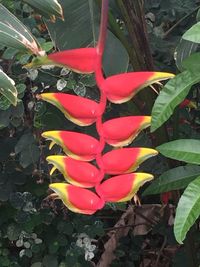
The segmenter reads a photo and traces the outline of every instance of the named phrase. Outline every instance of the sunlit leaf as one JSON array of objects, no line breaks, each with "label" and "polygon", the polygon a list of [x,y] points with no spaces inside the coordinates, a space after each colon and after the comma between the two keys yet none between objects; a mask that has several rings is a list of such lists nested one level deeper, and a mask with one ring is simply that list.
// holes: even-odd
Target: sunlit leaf
[{"label": "sunlit leaf", "polygon": [[180,139],[178,140],[173,141],[163,144],[156,148],[160,153],[169,158],[175,159],[181,161],[182,161],[193,164],[200,164],[200,140],[190,139]]},{"label": "sunlit leaf", "polygon": [[200,166],[194,165],[189,165],[189,164],[185,166],[180,166],[169,170],[165,172],[158,178],[154,180],[148,188],[144,191],[143,195],[160,194],[158,193],[168,192],[170,191],[185,188],[192,181],[198,176],[200,176]]},{"label": "sunlit leaf", "polygon": [[176,215],[174,225],[174,232],[176,240],[181,244],[185,238],[188,231],[195,222],[198,217],[199,217],[200,213],[200,176],[190,183],[182,195],[179,201],[176,211]]},{"label": "sunlit leaf", "polygon": [[3,96],[7,98],[10,103],[12,103],[15,107],[17,104],[17,90],[15,86],[15,82],[10,78],[1,70],[0,71],[0,92]]}]

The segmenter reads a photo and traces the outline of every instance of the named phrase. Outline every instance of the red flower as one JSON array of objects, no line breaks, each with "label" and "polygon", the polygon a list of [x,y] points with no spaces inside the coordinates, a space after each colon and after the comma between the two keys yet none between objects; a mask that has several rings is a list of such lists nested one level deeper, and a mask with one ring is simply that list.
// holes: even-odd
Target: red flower
[{"label": "red flower", "polygon": [[89,163],[73,159],[66,156],[56,155],[52,155],[54,156],[48,156],[46,159],[49,163],[54,165],[50,173],[51,174],[57,169],[61,172],[66,180],[70,183],[77,186],[87,188],[94,187],[99,183],[102,181],[98,178],[100,178],[99,171],[95,166]]},{"label": "red flower", "polygon": [[94,159],[95,159],[99,143],[98,140],[88,135],[80,133],[68,131],[49,131],[42,133],[42,136],[47,139],[52,141],[49,147],[51,149],[55,143],[61,146],[66,154],[70,157],[76,159],[86,161],[90,161]]},{"label": "red flower", "polygon": [[113,150],[103,155],[102,159],[105,173],[110,174],[118,174],[129,173],[136,170],[142,162],[143,162],[149,158],[158,154],[156,150],[148,148],[123,148],[119,149]]},{"label": "red flower", "polygon": [[105,181],[101,184],[96,187],[96,190],[98,194],[101,198],[107,202],[124,202],[132,199],[142,185],[148,181],[152,180],[153,179],[153,175],[146,173],[129,173],[131,174],[126,174],[118,176],[113,177]]},{"label": "red flower", "polygon": [[62,93],[44,93],[40,95],[42,99],[54,105],[64,113],[65,117],[76,124],[80,126],[87,126],[93,124],[96,120],[98,115],[99,116],[100,115],[99,108],[99,104],[94,101],[91,100],[83,97],[73,95]]},{"label": "red flower", "polygon": [[94,213],[98,210],[104,207],[105,202],[94,193],[86,189],[81,188],[73,185],[71,185],[64,183],[54,183],[49,185],[49,186],[58,196],[62,201],[67,208],[74,212],[90,215]]},{"label": "red flower", "polygon": [[109,101],[118,104],[123,103],[128,101],[138,92],[145,87],[146,87],[156,82],[174,77],[174,75],[169,73],[155,72],[132,72],[130,73],[119,74],[117,75],[111,76],[105,79],[104,83],[102,84],[102,88],[105,92]]},{"label": "red flower", "polygon": [[51,61],[48,64],[52,63],[52,65],[59,65],[64,66],[76,72],[81,73],[90,73],[94,72],[96,64],[97,58],[96,48],[78,48],[80,49],[67,50],[51,54],[48,55],[48,59]]},{"label": "red flower", "polygon": [[149,116],[128,116],[126,117],[121,117],[106,121],[103,125],[103,132],[105,140],[107,143],[115,147],[119,147],[129,145],[137,136],[140,132],[142,130],[150,126],[151,121],[151,117]]}]

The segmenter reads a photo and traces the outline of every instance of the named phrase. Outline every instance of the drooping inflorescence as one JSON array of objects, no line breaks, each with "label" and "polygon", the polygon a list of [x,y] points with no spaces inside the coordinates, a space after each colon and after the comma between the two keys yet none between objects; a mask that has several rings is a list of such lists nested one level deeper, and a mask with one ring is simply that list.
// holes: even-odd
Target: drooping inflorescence
[{"label": "drooping inflorescence", "polygon": [[[86,126],[96,123],[96,128],[99,135],[99,140],[86,134],[69,131],[49,131],[42,134],[43,137],[51,141],[50,148],[55,144],[61,146],[66,155],[54,155],[47,157],[47,161],[54,166],[51,172],[51,175],[56,168],[62,173],[66,181],[62,183],[53,183],[49,186],[70,210],[78,213],[91,214],[104,207],[106,202],[119,202],[131,200],[138,190],[144,183],[153,179],[153,175],[148,173],[139,173],[135,172],[139,165],[148,158],[157,154],[156,150],[148,148],[123,148],[130,144],[139,133],[150,125],[151,121],[151,116],[129,116],[116,118],[103,122],[103,114],[105,111],[107,99],[113,103],[119,104],[130,100],[138,92],[145,87],[155,82],[173,77],[174,75],[169,73],[155,72],[134,72],[115,75],[105,78],[102,69],[102,58],[105,44],[108,10],[108,0],[103,0],[102,5],[101,24],[98,42],[96,48],[82,48],[59,52],[48,55],[45,62],[60,66],[64,66],[78,73],[94,73],[97,85],[100,91],[100,99],[99,103],[79,96],[61,93],[45,93],[41,94],[41,99],[54,105],[63,112],[67,119],[80,126]],[[103,153],[104,148],[106,143],[116,148],[107,153]],[[105,174],[113,176],[104,181]],[[96,160],[97,167],[90,162]],[[89,188],[95,188],[96,193],[92,192]]]}]

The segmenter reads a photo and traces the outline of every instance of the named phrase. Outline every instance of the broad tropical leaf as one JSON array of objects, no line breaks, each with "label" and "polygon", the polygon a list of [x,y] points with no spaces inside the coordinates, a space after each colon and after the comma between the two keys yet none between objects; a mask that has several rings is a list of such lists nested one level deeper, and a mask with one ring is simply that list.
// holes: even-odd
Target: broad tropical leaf
[{"label": "broad tropical leaf", "polygon": [[0,5],[0,44],[4,45],[8,47],[12,47],[21,50],[28,50],[32,52],[34,54],[39,55],[43,54],[43,52],[34,38],[28,29],[10,12],[1,4]]},{"label": "broad tropical leaf", "polygon": [[169,170],[163,173],[160,177],[153,181],[149,187],[144,191],[143,195],[150,195],[157,194],[170,191],[185,188],[192,181],[198,176],[200,176],[200,166],[194,165],[189,165],[189,164],[185,166],[180,166]]},{"label": "broad tropical leaf", "polygon": [[196,24],[192,26],[189,30],[186,31],[182,37],[185,41],[186,40],[196,43],[200,43],[200,22],[197,22]]},{"label": "broad tropical leaf", "polygon": [[192,85],[193,85],[200,81],[200,77],[199,73],[195,73],[188,71],[184,71],[176,76],[176,77],[169,81],[167,83],[162,90],[156,100],[153,107],[152,111],[152,115],[151,130],[152,132],[159,128],[165,121],[167,121],[172,114],[176,106],[177,106],[184,100],[188,93]]},{"label": "broad tropical leaf", "polygon": [[69,209],[74,212],[79,213],[90,215],[94,213],[98,210],[104,207],[105,202],[94,193],[86,189],[81,188],[73,185],[71,185],[64,183],[54,183],[49,185],[50,189],[52,189],[57,195],[59,199],[61,199],[65,206]]},{"label": "broad tropical leaf", "polygon": [[167,157],[181,161],[182,161],[193,164],[200,164],[200,140],[190,139],[181,139],[173,141],[163,144],[156,148],[160,153]]},{"label": "broad tropical leaf", "polygon": [[197,50],[198,46],[198,44],[182,39],[181,39],[178,45],[175,50],[174,54],[174,58],[176,63],[177,68],[181,71],[185,70],[185,66],[183,66],[183,61],[186,59],[193,53]]},{"label": "broad tropical leaf", "polygon": [[118,174],[129,173],[134,171],[138,168],[140,164],[149,158],[158,154],[156,150],[148,148],[139,148],[133,147],[135,148],[124,148],[113,150],[103,155],[102,160],[105,173],[110,174]]},{"label": "broad tropical leaf", "polygon": [[104,83],[102,84],[102,88],[105,92],[109,101],[113,103],[120,104],[128,101],[136,94],[142,89],[156,82],[167,79],[171,78],[175,75],[169,73],[155,72],[130,72],[132,73],[127,73],[116,75],[111,76],[105,79]]},{"label": "broad tropical leaf", "polygon": [[55,21],[56,17],[59,17],[63,19],[63,11],[61,6],[58,2],[57,0],[22,0],[25,2],[35,9],[39,12],[39,14],[43,15],[48,18],[49,18],[53,21]]},{"label": "broad tropical leaf", "polygon": [[[60,0],[64,13],[65,21],[57,20],[54,24],[46,20],[46,24],[50,33],[52,39],[56,46],[60,50],[65,50],[83,47],[93,47],[96,45],[98,38],[98,32],[100,21],[100,10],[98,6],[95,1],[81,0]],[[122,72],[126,72],[128,67],[129,58],[128,54],[126,50],[119,40],[108,30],[107,36],[107,40],[105,49],[104,53],[103,66],[104,71],[107,76]]]},{"label": "broad tropical leaf", "polygon": [[143,184],[153,179],[153,175],[146,173],[129,173],[131,174],[126,174],[112,177],[108,179],[101,184],[96,187],[96,190],[98,194],[101,198],[107,202],[123,202],[131,200],[136,193]]},{"label": "broad tropical leaf", "polygon": [[0,93],[6,97],[9,101],[11,103],[15,106],[17,105],[17,90],[15,86],[15,82],[10,78],[1,70],[0,71]]},{"label": "broad tropical leaf", "polygon": [[78,160],[76,160],[66,156],[56,155],[51,155],[53,156],[48,156],[46,159],[49,163],[54,165],[50,173],[52,175],[55,170],[58,169],[63,175],[66,180],[70,183],[77,186],[82,187],[88,188],[93,187],[97,184],[100,183],[100,174],[98,169],[93,165],[89,163]]},{"label": "broad tropical leaf", "polygon": [[97,152],[99,144],[98,140],[86,134],[69,131],[49,131],[42,133],[42,136],[48,140],[52,140],[51,141],[49,148],[50,149],[52,148],[54,144],[60,145],[68,156],[78,160],[89,161],[95,159]]},{"label": "broad tropical leaf", "polygon": [[185,238],[188,231],[195,222],[198,217],[199,217],[200,213],[200,176],[190,183],[182,195],[179,201],[176,211],[176,215],[174,225],[174,232],[176,240],[181,244],[182,244]]}]

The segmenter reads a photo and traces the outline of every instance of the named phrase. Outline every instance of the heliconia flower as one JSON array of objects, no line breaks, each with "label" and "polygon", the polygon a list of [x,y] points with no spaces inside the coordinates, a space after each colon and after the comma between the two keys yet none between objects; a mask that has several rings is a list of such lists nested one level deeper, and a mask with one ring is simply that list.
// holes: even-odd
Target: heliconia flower
[{"label": "heliconia flower", "polygon": [[129,73],[120,74],[112,76],[111,76],[105,79],[104,84],[103,82],[102,88],[105,92],[109,101],[113,103],[119,104],[122,103],[129,101],[135,94],[145,87],[146,87],[156,82],[174,77],[174,74],[167,73],[161,72],[133,72]]},{"label": "heliconia flower", "polygon": [[51,174],[57,169],[61,172],[66,180],[70,183],[77,186],[81,187],[90,188],[101,182],[100,178],[99,171],[95,166],[89,163],[77,160],[71,158],[66,156],[56,155],[51,155],[46,158],[46,159],[49,163],[54,165],[50,173]]},{"label": "heliconia flower", "polygon": [[72,211],[78,213],[86,214],[90,215],[93,214],[104,206],[105,202],[94,193],[86,189],[81,188],[73,185],[70,185],[66,183],[53,183],[49,185],[49,188],[53,190],[58,196],[62,201],[67,208]]},{"label": "heliconia flower", "polygon": [[93,124],[96,120],[98,115],[100,114],[99,109],[99,104],[94,101],[91,100],[83,97],[73,95],[62,93],[44,93],[39,96],[39,98],[52,104],[62,111],[67,119],[80,126],[87,126]]},{"label": "heliconia flower", "polygon": [[126,117],[122,117],[113,119],[106,121],[103,125],[103,133],[105,140],[108,144],[113,146],[116,147],[120,147],[128,145],[135,139],[140,132],[141,131],[149,126],[150,126],[151,120],[151,116],[128,116]]},{"label": "heliconia flower", "polygon": [[186,99],[180,103],[179,107],[182,108],[187,107],[195,109],[197,109],[197,106],[195,102],[191,100],[187,99]]},{"label": "heliconia flower", "polygon": [[155,150],[150,148],[123,148],[119,149],[113,150],[103,155],[102,158],[105,173],[110,174],[118,174],[129,173],[136,170],[142,162],[143,162],[149,158],[158,154],[159,153]]},{"label": "heliconia flower", "polygon": [[54,144],[60,145],[68,156],[75,159],[85,161],[90,161],[94,159],[96,155],[99,144],[99,141],[93,137],[90,136],[82,133],[80,133],[69,131],[49,131],[42,133],[42,136],[47,139],[52,141],[49,147],[50,150],[52,148]]},{"label": "heliconia flower", "polygon": [[43,56],[35,58],[32,62],[24,66],[27,68],[37,68],[41,66],[47,65],[51,65],[63,67],[67,68],[74,71],[74,72],[86,74],[93,73],[95,69],[97,60],[97,57],[96,48],[80,48],[78,49],[66,50],[50,54],[47,56]]},{"label": "heliconia flower", "polygon": [[136,193],[143,184],[153,179],[153,175],[146,173],[129,173],[131,174],[126,174],[113,177],[108,179],[101,184],[96,186],[96,191],[99,196],[104,200],[107,202],[123,202],[131,200]]}]

